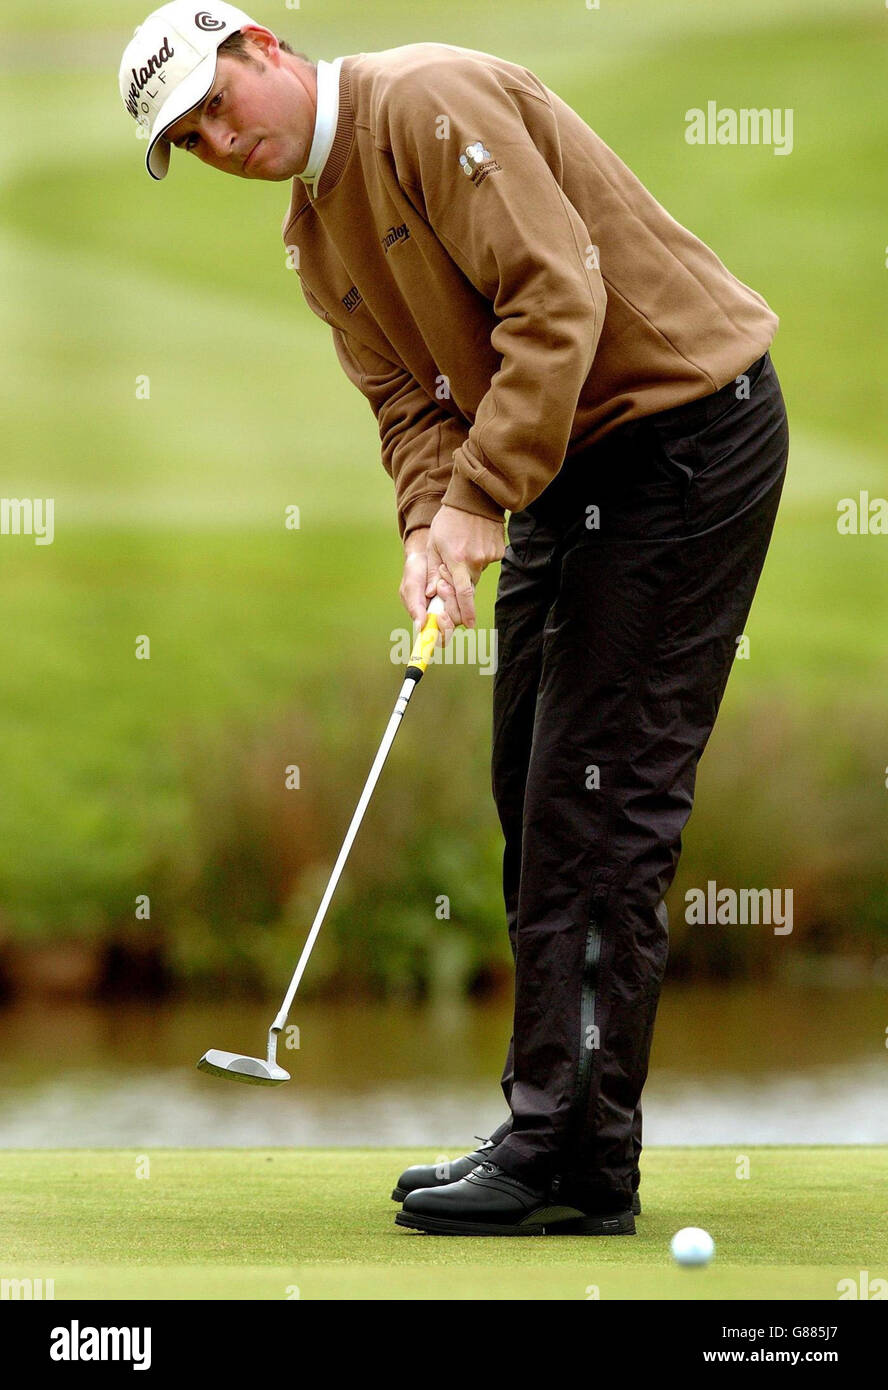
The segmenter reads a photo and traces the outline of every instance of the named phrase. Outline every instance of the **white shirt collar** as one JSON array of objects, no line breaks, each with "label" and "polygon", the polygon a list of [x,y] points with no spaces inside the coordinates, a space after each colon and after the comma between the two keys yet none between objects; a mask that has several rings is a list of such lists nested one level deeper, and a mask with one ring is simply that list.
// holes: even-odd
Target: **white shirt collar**
[{"label": "white shirt collar", "polygon": [[313,139],[306,166],[299,176],[307,186],[312,197],[317,196],[317,184],[333,144],[339,115],[339,74],[342,61],[341,57],[330,63],[320,59],[317,63],[317,102],[316,121]]}]

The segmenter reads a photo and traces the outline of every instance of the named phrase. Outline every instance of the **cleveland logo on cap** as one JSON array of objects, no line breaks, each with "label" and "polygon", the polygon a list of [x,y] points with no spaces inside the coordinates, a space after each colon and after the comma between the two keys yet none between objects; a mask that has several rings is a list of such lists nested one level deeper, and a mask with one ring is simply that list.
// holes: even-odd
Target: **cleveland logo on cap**
[{"label": "cleveland logo on cap", "polygon": [[[171,59],[176,50],[170,46],[168,38],[164,37],[163,44],[156,54],[150,56],[147,64],[138,69],[132,69],[133,80],[125,104],[127,109],[133,117],[137,119],[138,109],[138,98],[152,77],[157,76],[162,65]],[[166,80],[160,76],[161,81]]]},{"label": "cleveland logo on cap", "polygon": [[214,84],[219,50],[228,36],[254,24],[246,13],[223,0],[171,0],[150,14],[124,49],[118,74],[119,90],[125,108],[147,133],[146,166],[151,177],[162,180],[168,171],[171,146],[165,134],[176,122],[206,98]]}]

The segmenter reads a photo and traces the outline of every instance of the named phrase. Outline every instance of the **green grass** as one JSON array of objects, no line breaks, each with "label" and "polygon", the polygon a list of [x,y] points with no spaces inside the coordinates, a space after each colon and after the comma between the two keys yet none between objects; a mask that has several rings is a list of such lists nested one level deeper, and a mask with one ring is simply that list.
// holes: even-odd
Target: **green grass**
[{"label": "green grass", "polygon": [[[5,1152],[0,1163],[0,1205],[4,1213],[1,1277],[55,1278],[55,1298],[287,1298],[296,1285],[302,1298],[516,1298],[585,1299],[594,1285],[600,1298],[836,1298],[839,1278],[885,1277],[888,1226],[882,1196],[888,1152],[885,1148],[790,1148],[648,1150],[643,1159],[643,1212],[635,1238],[546,1237],[534,1240],[434,1238],[396,1228],[389,1192],[401,1168],[430,1155],[406,1150],[157,1151],[149,1155],[116,1151]],[[671,1235],[683,1225],[701,1225],[713,1234],[718,1252],[710,1269],[676,1270],[667,1248]],[[749,1158],[749,1179],[736,1177],[740,1157]]]},{"label": "green grass", "polygon": [[[308,312],[279,240],[286,187],[245,185],[179,159],[164,185],[152,185],[115,88],[119,50],[145,7],[129,2],[113,15],[95,0],[59,7],[39,0],[0,57],[10,138],[0,153],[0,262],[6,287],[0,309],[0,428],[4,442],[3,496],[54,496],[56,544],[38,550],[28,538],[0,537],[4,621],[0,626],[0,908],[13,935],[109,935],[131,920],[134,896],[151,888],[164,898],[164,922],[179,942],[189,888],[206,867],[205,808],[193,791],[195,761],[220,768],[217,795],[242,798],[235,771],[254,742],[272,759],[315,761],[317,794],[331,808],[330,833],[316,857],[330,862],[356,790],[340,769],[368,763],[389,702],[388,631],[407,622],[397,597],[401,554],[370,408],[340,372],[328,330]],[[433,15],[401,0],[361,7],[335,0],[320,12],[285,11],[281,31],[320,57],[433,38],[496,52],[536,70],[619,152],[669,210],[772,302],[783,320],[774,351],[790,406],[793,444],[785,502],[751,622],[752,660],[736,667],[709,760],[724,799],[691,823],[686,846],[715,877],[725,876],[716,848],[773,822],[796,849],[777,867],[765,842],[741,864],[743,881],[837,859],[860,884],[881,866],[868,848],[884,771],[874,703],[888,680],[883,537],[836,535],[836,500],[882,486],[886,399],[884,220],[878,190],[885,162],[879,15],[866,0],[733,4],[731,0],[639,0],[590,12],[580,1],[551,13],[529,0],[515,0],[505,30],[501,12],[461,1]],[[490,686],[449,669],[424,687],[416,721],[441,731],[426,755],[444,799],[415,804],[464,859],[471,853],[446,777],[456,763],[478,802],[485,788]],[[785,159],[761,148],[687,147],[683,112],[713,97],[723,104],[793,106],[796,149]],[[782,776],[749,785],[745,728],[783,728]],[[830,900],[872,924],[882,911],[867,887],[860,905],[837,878]],[[330,689],[358,679],[364,699],[358,720]],[[482,580],[478,622],[490,625],[495,571]],[[499,911],[496,869],[483,882],[488,917]],[[138,634],[152,636],[151,664],[133,659]],[[833,817],[820,816],[820,788],[840,797]],[[301,531],[284,531],[284,507],[301,507]],[[485,802],[484,843],[498,834],[493,806]],[[76,141],[57,113],[78,110]],[[269,790],[267,827],[284,824]],[[150,400],[136,399],[136,378],[150,377]],[[399,854],[419,856],[419,840],[405,835]]]}]

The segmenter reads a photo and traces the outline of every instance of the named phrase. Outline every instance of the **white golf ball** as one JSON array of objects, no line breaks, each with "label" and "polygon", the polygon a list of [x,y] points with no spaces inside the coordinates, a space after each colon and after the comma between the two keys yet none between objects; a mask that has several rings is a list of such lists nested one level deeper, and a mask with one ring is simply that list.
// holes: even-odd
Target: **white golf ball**
[{"label": "white golf ball", "polygon": [[694,1227],[680,1229],[673,1237],[670,1245],[671,1253],[678,1264],[685,1266],[699,1266],[708,1264],[714,1255],[715,1247],[713,1239],[705,1229]]}]

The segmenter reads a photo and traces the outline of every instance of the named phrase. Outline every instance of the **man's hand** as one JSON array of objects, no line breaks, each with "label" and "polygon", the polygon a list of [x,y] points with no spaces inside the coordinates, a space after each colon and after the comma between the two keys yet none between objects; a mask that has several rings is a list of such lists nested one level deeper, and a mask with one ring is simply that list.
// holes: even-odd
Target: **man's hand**
[{"label": "man's hand", "polygon": [[403,575],[399,591],[400,598],[412,620],[421,627],[426,623],[428,599],[425,594],[432,575],[429,569],[427,554],[427,544],[430,531],[430,527],[421,527],[410,532],[404,543],[405,554]]},{"label": "man's hand", "polygon": [[502,558],[505,548],[502,524],[443,505],[429,527],[416,528],[406,537],[404,569],[399,595],[412,620],[421,627],[426,623],[428,602],[436,593],[445,601],[447,611],[438,618],[442,644],[446,645],[456,625],[475,626],[473,587],[487,565]]},{"label": "man's hand", "polygon": [[475,624],[474,587],[486,567],[502,558],[505,549],[503,520],[496,521],[443,504],[436,514],[429,529],[427,544],[428,581],[424,595],[428,601],[436,593],[445,601],[446,613],[439,622],[449,621],[450,628],[460,624],[471,629]]},{"label": "man's hand", "polygon": [[[411,532],[406,538],[404,569],[399,595],[410,616],[421,630],[425,624],[428,613],[428,604],[435,591],[433,583],[438,570],[430,567],[428,552],[429,527],[421,527]],[[454,630],[454,620],[446,613],[438,616],[439,641],[445,647]]]}]

